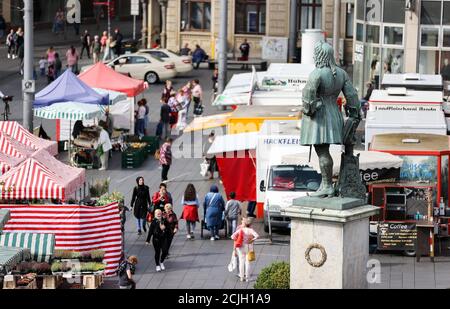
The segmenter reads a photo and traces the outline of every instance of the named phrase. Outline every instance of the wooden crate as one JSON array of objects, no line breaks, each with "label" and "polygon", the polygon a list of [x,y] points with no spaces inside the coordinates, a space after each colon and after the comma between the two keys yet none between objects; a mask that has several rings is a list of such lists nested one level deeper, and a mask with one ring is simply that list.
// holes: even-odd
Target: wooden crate
[{"label": "wooden crate", "polygon": [[97,289],[103,282],[103,280],[102,275],[84,275],[83,278],[83,285],[85,289]]},{"label": "wooden crate", "polygon": [[16,281],[13,275],[5,275],[3,281],[3,289],[15,289],[16,287]]},{"label": "wooden crate", "polygon": [[61,276],[56,275],[52,275],[50,276],[44,276],[43,278],[43,282],[42,289],[57,289],[61,282]]}]

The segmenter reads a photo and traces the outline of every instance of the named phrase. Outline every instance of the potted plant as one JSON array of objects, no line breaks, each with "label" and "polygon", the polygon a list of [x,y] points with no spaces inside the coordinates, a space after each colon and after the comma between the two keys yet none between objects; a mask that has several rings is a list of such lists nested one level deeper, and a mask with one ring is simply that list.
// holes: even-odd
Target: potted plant
[{"label": "potted plant", "polygon": [[81,256],[80,260],[84,262],[86,262],[91,261],[92,257],[91,259],[91,252],[87,251],[83,251],[85,252],[81,252]]},{"label": "potted plant", "polygon": [[262,270],[258,277],[254,286],[255,289],[290,289],[290,265],[285,262],[275,262],[270,265]]},{"label": "potted plant", "polygon": [[63,252],[66,250],[56,249],[55,249],[52,256],[53,258],[53,259],[57,260],[61,260],[62,258]]},{"label": "potted plant", "polygon": [[91,259],[96,262],[102,262],[104,258],[105,252],[102,250],[94,250],[90,252],[91,254]]},{"label": "potted plant", "polygon": [[51,269],[52,273],[57,273],[62,271],[62,262],[53,262],[51,266]]}]

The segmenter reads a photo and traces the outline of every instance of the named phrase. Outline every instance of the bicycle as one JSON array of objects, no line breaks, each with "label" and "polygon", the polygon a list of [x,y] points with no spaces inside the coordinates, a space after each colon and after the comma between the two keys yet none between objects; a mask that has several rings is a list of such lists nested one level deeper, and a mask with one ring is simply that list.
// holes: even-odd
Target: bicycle
[{"label": "bicycle", "polygon": [[13,96],[4,96],[2,99],[5,105],[4,112],[2,113],[4,122],[5,121],[8,121],[10,113],[10,109],[9,102],[11,102],[13,98]]}]

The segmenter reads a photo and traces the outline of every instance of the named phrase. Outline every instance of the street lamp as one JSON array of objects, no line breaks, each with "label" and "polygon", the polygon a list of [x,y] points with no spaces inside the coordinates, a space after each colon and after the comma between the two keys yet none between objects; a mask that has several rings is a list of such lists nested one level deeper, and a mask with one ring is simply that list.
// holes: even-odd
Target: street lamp
[{"label": "street lamp", "polygon": [[161,46],[164,48],[166,48],[166,20],[167,4],[168,0],[158,0],[159,3],[161,7],[161,13],[162,17],[161,24],[161,31],[160,35],[161,39]]}]

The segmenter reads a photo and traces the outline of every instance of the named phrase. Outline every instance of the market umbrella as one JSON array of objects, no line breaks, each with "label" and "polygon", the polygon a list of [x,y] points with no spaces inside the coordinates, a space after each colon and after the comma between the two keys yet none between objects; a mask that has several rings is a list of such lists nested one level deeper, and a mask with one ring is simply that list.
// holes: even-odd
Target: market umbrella
[{"label": "market umbrella", "polygon": [[109,95],[109,100],[112,105],[118,102],[126,100],[127,98],[126,94],[124,93],[111,90],[99,88],[93,88],[95,91],[102,95]]},{"label": "market umbrella", "polygon": [[100,118],[104,113],[104,107],[97,105],[74,102],[64,102],[66,103],[55,104],[48,106],[34,109],[34,115],[41,118],[48,119],[62,119],[74,121],[79,120],[87,120],[91,119]]},{"label": "market umbrella", "polygon": [[53,82],[36,94],[33,104],[33,108],[41,108],[47,106],[68,102],[77,102],[95,105],[109,105],[109,98],[107,94],[100,94],[82,81],[74,74],[69,70],[67,70]]}]

